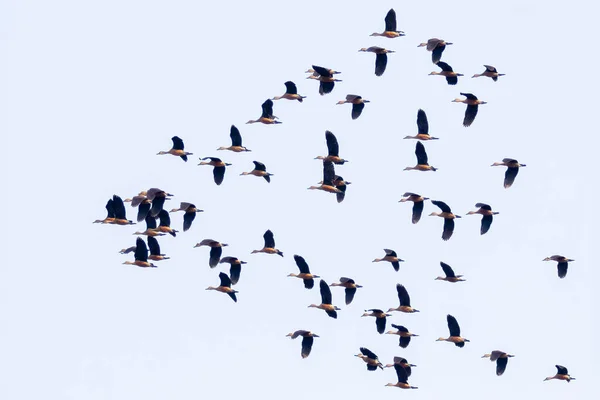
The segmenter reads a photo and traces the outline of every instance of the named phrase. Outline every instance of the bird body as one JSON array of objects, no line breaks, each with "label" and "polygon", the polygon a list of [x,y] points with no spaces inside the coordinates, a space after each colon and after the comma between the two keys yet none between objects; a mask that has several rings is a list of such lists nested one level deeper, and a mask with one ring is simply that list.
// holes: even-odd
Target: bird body
[{"label": "bird body", "polygon": [[320,276],[310,273],[309,267],[307,263],[303,257],[294,254],[294,259],[298,267],[300,272],[299,274],[291,273],[287,277],[295,277],[303,279],[305,288],[308,289],[312,289],[314,285],[314,279]]},{"label": "bird body", "polygon": [[501,376],[504,372],[506,368],[508,362],[508,358],[514,357],[514,356],[498,350],[495,350],[490,353],[482,355],[482,358],[489,358],[491,362],[496,362],[496,372],[497,376]]},{"label": "bird body", "polygon": [[465,343],[470,341],[460,336],[460,328],[456,319],[456,318],[449,314],[447,316],[447,322],[450,333],[450,337],[446,338],[441,337],[436,340],[439,341],[445,341],[453,343],[460,348],[464,347]]},{"label": "bird body", "polygon": [[372,261],[375,262],[380,262],[384,261],[389,262],[391,263],[395,271],[398,272],[400,267],[399,262],[404,262],[404,260],[400,259],[397,257],[397,253],[393,250],[389,249],[383,249],[386,254],[383,258],[377,258]]},{"label": "bird body", "polygon": [[[368,309],[370,310],[365,310],[365,313],[361,316],[363,317],[368,316],[372,316],[376,318],[376,324],[377,332],[382,335],[385,331],[386,323],[386,317],[391,316],[391,314],[388,314],[383,311],[379,309]],[[370,313],[368,312],[366,311],[370,311]]]},{"label": "bird body", "polygon": [[269,125],[274,124],[280,124],[283,122],[277,121],[277,117],[273,115],[273,103],[271,99],[267,99],[262,105],[262,113],[259,119],[253,120],[248,120],[247,124],[257,123],[261,123]]},{"label": "bird body", "polygon": [[332,305],[332,295],[329,287],[325,281],[321,279],[320,284],[321,304],[317,305],[318,304],[312,304],[307,307],[310,308],[317,308],[323,310],[332,318],[337,319],[337,311],[342,310],[336,306]]},{"label": "bird body", "polygon": [[274,236],[271,230],[267,230],[263,236],[264,240],[264,246],[262,249],[258,250],[253,250],[251,254],[260,253],[273,254],[277,254],[283,257],[283,253],[279,250],[275,248],[275,245]]},{"label": "bird body", "polygon": [[345,288],[345,302],[348,306],[352,301],[357,290],[357,288],[362,288],[362,286],[355,283],[353,279],[345,277],[341,277],[339,283],[335,282],[329,285],[333,287],[337,286]]},{"label": "bird body", "polygon": [[205,246],[210,247],[209,265],[212,269],[217,266],[220,260],[222,253],[222,248],[228,246],[228,244],[224,243],[211,239],[205,239],[195,245],[194,248]]},{"label": "bird body", "polygon": [[424,206],[424,201],[430,199],[421,195],[409,192],[403,193],[403,198],[398,202],[409,202],[407,201],[413,202],[412,215],[412,223],[414,224],[418,223],[421,217]]},{"label": "bird body", "polygon": [[288,81],[284,83],[286,87],[286,92],[281,96],[275,96],[272,100],[288,99],[289,100],[296,100],[303,103],[303,99],[307,97],[306,96],[302,96],[297,93],[297,88],[293,81]]},{"label": "bird body", "polygon": [[358,52],[371,52],[376,54],[375,67],[375,76],[382,76],[386,69],[387,63],[387,53],[394,53],[395,51],[376,46],[372,46],[368,48],[361,48]]},{"label": "bird body", "polygon": [[177,136],[173,136],[172,139],[173,145],[171,149],[167,151],[161,151],[156,155],[164,155],[169,154],[180,157],[185,161],[187,162],[187,156],[189,155],[193,155],[193,153],[188,152],[184,151],[184,144],[182,139],[181,139]]},{"label": "bird body", "polygon": [[458,73],[454,72],[451,66],[444,62],[440,61],[436,64],[443,70],[440,72],[433,71],[428,75],[437,75],[445,77],[449,85],[456,85],[458,81],[458,77],[465,75]]},{"label": "bird body", "polygon": [[417,124],[418,132],[416,136],[405,136],[404,139],[414,139],[426,141],[427,140],[438,140],[438,138],[429,135],[429,126],[426,114],[424,110],[419,109],[417,115]]},{"label": "bird body", "polygon": [[349,94],[347,95],[345,100],[338,101],[337,105],[345,104],[348,103],[352,104],[352,111],[351,116],[353,120],[357,119],[361,114],[364,108],[366,103],[371,102],[361,97],[362,96]]},{"label": "bird body", "polygon": [[526,164],[520,164],[517,160],[509,158],[505,158],[500,162],[495,162],[490,166],[506,166],[507,168],[505,173],[504,186],[506,189],[512,186],[517,175],[520,167],[526,167]]},{"label": "bird body", "polygon": [[[314,65],[312,67],[313,74],[308,76],[307,79],[312,79],[320,81],[319,90],[319,94],[324,95],[332,92],[334,88],[336,82],[340,82],[342,81],[332,76],[340,72]],[[306,71],[310,72],[311,70]]]},{"label": "bird body", "polygon": [[266,171],[266,166],[262,163],[257,161],[253,161],[255,167],[252,171],[248,172],[243,172],[239,175],[253,175],[259,177],[263,177],[269,184],[270,182],[270,177],[274,175]]},{"label": "bird body", "polygon": [[449,282],[454,283],[462,281],[467,281],[461,277],[463,277],[463,275],[455,275],[455,274],[452,268],[447,264],[443,262],[439,262],[445,274],[444,278],[439,276],[434,280],[443,280]]},{"label": "bird body", "polygon": [[399,341],[399,346],[403,348],[406,348],[409,344],[412,336],[413,337],[419,336],[419,335],[409,332],[409,330],[405,327],[401,325],[398,325],[392,324],[392,327],[396,328],[398,330],[394,331],[389,331],[385,333],[388,334],[392,334],[400,336]]},{"label": "bird body", "polygon": [[302,358],[305,358],[309,356],[312,349],[314,338],[319,337],[319,335],[313,333],[313,332],[305,330],[298,330],[289,334],[285,336],[295,340],[298,336],[303,336],[301,354]]},{"label": "bird body", "polygon": [[473,75],[472,78],[482,77],[489,77],[494,81],[496,82],[500,76],[504,76],[506,74],[499,74],[496,69],[495,67],[489,65],[485,65],[483,66],[487,69],[482,73]]},{"label": "bird body", "polygon": [[236,294],[238,291],[231,288],[231,281],[228,275],[222,272],[219,275],[221,283],[218,287],[214,287],[210,286],[205,289],[208,290],[213,290],[218,291],[222,293],[226,293],[234,302],[237,302]]},{"label": "bird body", "polygon": [[435,65],[440,61],[442,54],[445,49],[447,45],[451,45],[454,43],[447,42],[441,39],[435,38],[430,38],[426,43],[422,43],[417,46],[420,47],[426,47],[427,51],[432,51],[432,61]]},{"label": "bird body", "polygon": [[367,370],[371,371],[375,371],[378,367],[383,370],[383,365],[379,360],[376,354],[372,352],[368,349],[364,347],[360,347],[360,353],[355,355],[357,357],[362,359],[367,365]]},{"label": "bird body", "polygon": [[230,129],[230,136],[232,144],[228,147],[220,147],[216,150],[227,150],[235,152],[248,152],[252,151],[248,149],[242,145],[242,138],[238,128],[232,125]]},{"label": "bird body", "polygon": [[318,156],[314,158],[326,161],[330,161],[336,164],[341,165],[349,161],[339,157],[339,145],[337,139],[332,132],[326,131],[325,133],[328,150],[328,156]]},{"label": "bird body", "polygon": [[144,268],[155,268],[156,266],[148,261],[148,249],[145,242],[142,238],[138,237],[136,241],[136,247],[134,253],[135,262],[126,261],[122,264],[127,265],[133,265]]},{"label": "bird body", "polygon": [[384,32],[380,33],[375,32],[369,36],[376,36],[390,38],[394,38],[402,36],[405,36],[404,32],[397,30],[397,21],[396,14],[394,9],[390,9],[386,15],[385,20],[385,28]]},{"label": "bird body", "polygon": [[408,293],[405,287],[401,284],[397,284],[396,287],[399,300],[400,306],[396,308],[391,308],[386,312],[398,311],[406,313],[415,313],[420,311],[413,308],[410,303],[410,298]]},{"label": "bird body", "polygon": [[568,382],[572,381],[570,380],[575,380],[576,378],[570,376],[567,369],[563,366],[559,365],[556,365],[557,371],[557,372],[554,376],[545,378],[544,381],[556,379],[557,380],[564,380]]},{"label": "bird body", "polygon": [[465,215],[472,215],[479,214],[483,216],[481,222],[480,234],[482,235],[488,232],[490,228],[493,221],[493,215],[500,214],[497,212],[493,212],[490,206],[486,204],[482,203],[478,203],[474,206],[480,208],[474,211],[470,211]]},{"label": "bird body", "polygon": [[407,167],[404,169],[405,171],[409,170],[428,171],[436,171],[436,168],[428,164],[428,157],[424,145],[420,142],[416,142],[415,154],[417,158],[417,165],[414,167]]},{"label": "bird body", "polygon": [[444,218],[444,225],[442,237],[443,240],[446,241],[450,239],[453,233],[454,229],[454,219],[462,217],[454,214],[453,214],[449,206],[445,203],[441,201],[432,200],[432,203],[440,208],[442,212],[441,213],[433,212],[429,216],[436,216]]},{"label": "bird body", "polygon": [[418,389],[418,387],[413,386],[409,385],[407,381],[408,377],[408,373],[405,367],[399,363],[394,363],[393,366],[396,372],[398,380],[396,383],[389,383],[384,386],[390,386],[397,387],[403,389]]},{"label": "bird body", "polygon": [[460,93],[461,95],[466,97],[466,99],[457,98],[451,101],[454,102],[468,104],[465,112],[465,116],[463,122],[463,127],[469,127],[473,122],[477,114],[478,110],[478,106],[481,104],[487,104],[487,102],[479,100],[477,97],[470,93]]},{"label": "bird body", "polygon": [[557,264],[558,276],[562,279],[566,277],[568,269],[568,262],[572,262],[576,260],[567,258],[563,256],[559,255],[552,255],[554,256],[547,257],[541,261],[555,261],[559,264]]}]

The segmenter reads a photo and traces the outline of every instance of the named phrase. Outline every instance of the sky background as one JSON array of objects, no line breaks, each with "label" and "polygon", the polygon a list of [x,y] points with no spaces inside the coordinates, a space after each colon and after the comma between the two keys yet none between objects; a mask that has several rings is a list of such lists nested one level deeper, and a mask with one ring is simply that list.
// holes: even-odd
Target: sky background
[{"label": "sky background", "polygon": [[[547,399],[593,398],[598,352],[591,335],[600,328],[591,313],[600,300],[591,285],[599,277],[591,249],[599,238],[591,229],[599,221],[591,203],[598,188],[595,170],[597,96],[595,39],[598,5],[587,1],[537,3],[464,1],[450,8],[446,2],[332,1],[315,6],[304,2],[258,1],[247,2],[141,1],[10,1],[0,3],[0,109],[3,229],[4,258],[0,268],[0,398],[7,399],[195,399],[213,397],[246,398],[284,396],[290,400],[334,396],[396,398],[400,389],[383,387],[397,379],[393,369],[370,373],[355,355],[363,345],[376,353],[384,364],[401,355],[417,366],[408,382],[420,388],[404,395],[425,399],[536,397]],[[172,258],[153,270],[121,265],[134,257],[117,252],[136,243],[132,233],[145,227],[91,224],[105,217],[105,202],[115,193],[125,198],[156,186],[176,195],[164,208],[188,201],[203,209],[188,232],[159,238],[162,251]],[[443,219],[427,216],[438,209],[428,202],[418,225],[410,224],[412,203],[397,203],[406,190],[443,201],[463,217],[479,201],[500,212],[487,235],[479,236],[480,216],[467,216],[457,221],[453,238],[441,241]],[[320,302],[318,287],[306,291],[300,280],[285,275],[297,271],[292,255],[303,255],[312,271],[331,283],[346,275],[364,286],[346,307],[342,288],[332,288],[334,304],[342,308],[336,321],[307,305]],[[203,289],[219,284],[218,272],[229,268],[208,266],[208,248],[192,248],[205,237],[229,243],[223,254],[244,259],[237,304],[223,294]],[[359,318],[364,309],[398,307],[395,283],[405,284],[418,315],[395,313],[387,322],[404,325],[418,335],[406,350],[398,347],[398,336],[376,334],[374,318]],[[352,183],[342,204],[331,194],[305,189],[322,179],[322,163],[312,158],[326,154],[325,129],[337,135],[341,156],[351,161],[335,170]],[[401,171],[416,164],[415,141],[401,138],[416,134],[417,109],[426,110],[432,135],[441,140],[424,143],[435,172]],[[463,76],[456,87],[447,85],[444,78],[432,75],[431,53],[416,46],[434,36],[453,42],[441,57]],[[282,125],[244,124],[259,117],[263,100],[284,93],[286,80],[295,81],[305,102],[275,101],[274,111]],[[305,79],[304,71],[314,64],[343,71],[331,95],[319,96],[317,82]],[[450,103],[461,92],[470,92],[486,101],[471,128],[462,127],[465,105]],[[214,185],[211,168],[197,166],[198,157],[217,156],[230,163],[222,186]],[[502,188],[505,168],[489,166],[507,156],[526,164],[509,190]],[[448,336],[447,313],[455,315],[468,342],[463,349],[434,339]],[[406,37],[391,39],[368,36],[383,31],[385,14],[393,7]],[[357,50],[374,45],[394,49],[383,77],[374,76],[375,55]],[[308,359],[300,359],[301,342],[284,336],[300,328],[320,334]],[[495,376],[495,365],[479,357],[496,349],[514,354],[503,377]],[[217,147],[230,145],[229,128],[235,123],[251,153],[216,152]],[[358,120],[350,120],[350,105],[334,105],[351,93],[371,100]],[[176,134],[193,154],[188,162],[155,153],[169,149]],[[270,228],[284,257],[249,253],[263,246],[262,234]],[[565,279],[558,280],[555,264],[540,261],[555,253],[575,259]],[[468,281],[454,284],[433,280],[441,274],[440,260],[449,264]],[[405,262],[396,273],[389,264],[370,262],[384,255],[383,248],[393,248]],[[262,161],[273,175],[272,182],[239,173],[253,169],[252,160]],[[541,382],[556,373],[555,364],[563,364],[577,380],[573,382]],[[506,77],[471,79],[485,64],[495,65]],[[181,230],[182,215],[172,213],[172,226]],[[127,206],[128,217],[135,220],[136,210]]]}]

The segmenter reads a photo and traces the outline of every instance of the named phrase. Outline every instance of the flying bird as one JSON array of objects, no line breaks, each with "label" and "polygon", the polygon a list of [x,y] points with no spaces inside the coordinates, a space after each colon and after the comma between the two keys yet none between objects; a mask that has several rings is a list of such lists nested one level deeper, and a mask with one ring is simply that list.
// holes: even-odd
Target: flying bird
[{"label": "flying bird", "polygon": [[495,162],[490,166],[506,166],[507,168],[505,173],[504,186],[506,188],[510,188],[514,182],[515,179],[518,174],[520,167],[526,167],[526,164],[520,164],[517,160],[509,158],[505,158],[500,162]]},{"label": "flying bird", "polygon": [[185,202],[181,202],[179,208],[173,209],[170,212],[184,211],[183,224],[183,232],[189,230],[196,216],[196,213],[203,212],[203,210],[198,209],[194,204]]},{"label": "flying bird", "polygon": [[275,245],[274,236],[271,230],[267,230],[264,234],[263,236],[264,240],[264,246],[262,249],[258,250],[253,250],[251,254],[260,253],[273,254],[277,254],[283,257],[283,253],[279,250],[275,248]]},{"label": "flying bird", "polygon": [[483,235],[488,232],[490,228],[493,221],[493,215],[500,214],[497,212],[493,212],[490,206],[486,204],[482,203],[478,203],[474,206],[480,208],[475,211],[470,211],[465,215],[471,215],[478,214],[482,215],[480,234]]},{"label": "flying bird", "polygon": [[505,371],[508,362],[508,358],[515,356],[498,350],[495,350],[490,353],[482,355],[482,358],[489,358],[492,362],[496,361],[496,375],[501,376]]},{"label": "flying bird", "polygon": [[194,248],[205,246],[210,247],[209,266],[214,269],[218,264],[220,260],[222,253],[222,248],[229,245],[212,239],[205,239],[195,245]]},{"label": "flying bird", "polygon": [[239,175],[253,175],[259,177],[263,177],[269,184],[271,180],[270,177],[274,175],[266,171],[266,166],[262,163],[257,161],[253,161],[255,167],[252,171],[248,172],[243,172]]},{"label": "flying bird", "polygon": [[555,261],[559,264],[557,264],[558,276],[562,279],[566,277],[568,269],[568,262],[572,262],[576,260],[566,258],[566,257],[559,255],[552,255],[554,256],[547,257],[542,261]]},{"label": "flying bird", "polygon": [[401,284],[397,284],[396,287],[399,300],[400,306],[396,308],[391,308],[386,312],[398,311],[406,313],[414,313],[419,312],[419,310],[412,308],[410,304],[410,298],[408,293],[405,287]]},{"label": "flying bird", "polygon": [[435,205],[441,209],[442,213],[432,212],[429,216],[438,216],[444,218],[444,224],[442,238],[445,242],[450,239],[454,231],[454,219],[462,217],[454,214],[453,214],[449,206],[445,203],[441,201],[432,200],[431,202]]},{"label": "flying bird", "polygon": [[447,42],[441,39],[433,38],[427,41],[426,43],[422,43],[417,46],[420,47],[426,47],[427,51],[432,51],[432,61],[435,65],[441,60],[441,56],[447,45],[451,45],[454,43]]},{"label": "flying bird", "polygon": [[237,291],[231,288],[232,283],[228,275],[222,272],[220,274],[219,272],[220,284],[218,287],[214,287],[210,286],[205,289],[208,290],[215,290],[224,293],[228,294],[231,299],[235,302],[237,302],[237,298],[236,295]]},{"label": "flying bird", "polygon": [[411,192],[407,192],[403,194],[403,198],[398,202],[413,202],[412,215],[412,223],[414,224],[418,223],[421,217],[424,206],[424,201],[430,199]]},{"label": "flying bird", "polygon": [[[382,334],[385,332],[386,322],[386,317],[391,316],[391,314],[388,314],[383,311],[379,309],[368,309],[370,310],[365,310],[365,313],[361,316],[363,317],[367,316],[371,316],[375,317],[376,326],[378,334]],[[366,311],[370,311],[370,313],[368,312]]]},{"label": "flying bird", "polygon": [[239,129],[233,125],[232,125],[230,129],[230,136],[232,144],[228,147],[220,147],[216,150],[229,150],[235,152],[248,152],[252,151],[242,145],[242,138]]},{"label": "flying bird", "polygon": [[386,261],[391,263],[395,271],[398,272],[400,268],[399,262],[404,262],[404,260],[400,259],[397,257],[397,253],[393,250],[389,249],[383,249],[386,254],[383,258],[377,258],[372,261],[375,262],[379,262]]},{"label": "flying bird", "polygon": [[352,111],[351,116],[353,120],[357,119],[361,114],[364,108],[366,103],[371,102],[361,97],[362,96],[349,94],[347,95],[345,100],[338,101],[337,105],[345,104],[348,103],[352,104]]},{"label": "flying bird", "polygon": [[544,381],[555,379],[560,380],[565,380],[568,382],[572,381],[570,380],[574,380],[577,378],[572,377],[568,374],[568,370],[564,366],[558,365],[556,365],[557,371],[556,375],[549,377],[545,378]]},{"label": "flying bird", "polygon": [[385,333],[387,334],[391,334],[398,335],[399,337],[399,346],[403,348],[406,348],[409,344],[411,340],[411,337],[416,336],[414,337],[419,336],[419,335],[409,332],[409,330],[405,327],[401,325],[398,325],[392,324],[392,327],[397,329],[397,331],[389,331]]},{"label": "flying bird", "polygon": [[305,289],[312,289],[314,285],[314,278],[320,278],[319,276],[314,274],[310,273],[309,267],[307,263],[303,257],[294,254],[294,259],[298,268],[299,268],[300,274],[290,273],[287,277],[296,277],[302,279],[304,283]]},{"label": "flying bird", "polygon": [[340,277],[340,283],[336,282],[329,285],[333,287],[337,286],[345,288],[345,304],[348,305],[352,302],[358,288],[362,288],[362,286],[355,283],[353,279],[345,277]]},{"label": "flying bird", "polygon": [[220,259],[219,263],[221,264],[226,263],[230,264],[230,278],[233,286],[238,283],[241,273],[241,265],[245,264],[248,262],[242,261],[235,257],[227,256]]},{"label": "flying bird", "polygon": [[334,88],[336,82],[340,82],[342,81],[332,76],[340,72],[330,70],[323,67],[313,65],[313,74],[308,76],[307,79],[312,79],[320,81],[319,90],[319,94],[324,95],[332,92]]},{"label": "flying bird", "polygon": [[462,281],[467,281],[461,277],[463,277],[463,275],[455,275],[455,274],[452,268],[447,264],[443,262],[440,262],[441,267],[446,275],[443,277],[438,276],[435,280],[443,280],[449,282],[454,283]]},{"label": "flying bird", "polygon": [[451,101],[454,102],[468,104],[465,112],[465,116],[463,122],[463,127],[469,127],[473,122],[477,114],[478,110],[478,106],[481,104],[487,104],[487,102],[479,100],[476,96],[470,93],[460,93],[461,95],[466,97],[466,99],[461,99],[457,98]]},{"label": "flying bird", "polygon": [[152,264],[153,263],[148,262],[148,249],[144,240],[139,236],[136,241],[136,246],[134,254],[135,262],[126,261],[122,263],[125,265],[133,265],[144,268],[150,268],[148,267],[156,268],[156,265]]},{"label": "flying bird", "polygon": [[247,124],[257,123],[261,123],[269,125],[270,124],[281,124],[281,122],[277,121],[277,117],[273,115],[273,103],[271,99],[268,99],[261,105],[262,109],[262,113],[259,119],[255,120],[248,120]]},{"label": "flying bird", "polygon": [[226,167],[232,164],[223,162],[220,158],[212,157],[205,157],[200,160],[211,160],[208,162],[202,161],[197,165],[209,165],[214,167],[213,170],[214,182],[219,186],[223,181],[226,169]]},{"label": "flying bird", "polygon": [[404,139],[408,139],[429,140],[438,140],[438,137],[433,137],[429,135],[429,126],[426,114],[422,109],[419,109],[417,115],[417,124],[418,132],[416,136],[405,136]]},{"label": "flying bird", "polygon": [[161,151],[156,155],[164,155],[169,154],[181,157],[186,163],[188,159],[187,156],[192,155],[194,154],[189,152],[184,151],[184,144],[182,139],[177,136],[173,136],[172,139],[173,145],[171,149],[167,151]]},{"label": "flying bird", "polygon": [[339,145],[337,139],[333,133],[329,131],[325,132],[327,146],[328,150],[328,156],[318,156],[314,158],[326,161],[330,161],[337,165],[341,165],[349,161],[339,157]]},{"label": "flying bird", "polygon": [[414,167],[407,167],[404,169],[405,171],[409,170],[428,171],[436,171],[436,168],[428,164],[428,157],[424,146],[421,142],[417,142],[416,145],[415,154],[417,158],[417,165]]},{"label": "flying bird", "polygon": [[386,69],[387,63],[387,53],[394,53],[395,51],[376,46],[372,46],[368,48],[361,48],[358,52],[371,52],[376,54],[375,67],[375,76],[382,76]]},{"label": "flying bird", "polygon": [[294,82],[290,81],[288,81],[284,83],[286,87],[286,92],[281,96],[275,96],[272,100],[286,99],[291,100],[296,100],[303,103],[303,99],[307,97],[306,96],[302,96],[297,93],[297,88]]},{"label": "flying bird", "polygon": [[360,347],[360,353],[354,356],[362,359],[366,364],[367,370],[372,371],[376,371],[378,367],[383,370],[383,365],[379,360],[376,354],[372,352],[368,349],[364,347]]},{"label": "flying bird", "polygon": [[456,319],[456,318],[449,314],[447,316],[447,322],[450,334],[448,338],[439,337],[436,341],[445,341],[453,343],[460,348],[464,347],[465,343],[470,341],[460,336],[460,328]]},{"label": "flying bird", "polygon": [[404,32],[397,30],[397,21],[396,14],[394,9],[390,9],[387,14],[385,18],[385,29],[383,33],[373,33],[369,36],[378,36],[390,38],[395,38],[401,36],[405,36]]},{"label": "flying bird", "polygon": [[302,358],[306,358],[310,355],[315,336],[316,337],[320,336],[309,331],[305,330],[298,330],[289,334],[285,336],[295,340],[299,336],[303,337],[301,350],[301,354]]},{"label": "flying bird", "polygon": [[337,319],[337,311],[342,310],[336,306],[332,305],[332,295],[330,289],[328,285],[325,281],[321,279],[320,282],[320,292],[322,301],[320,305],[312,304],[307,307],[310,308],[317,308],[326,311],[327,315],[332,318]]},{"label": "flying bird", "polygon": [[396,372],[398,381],[395,383],[389,383],[384,386],[388,387],[386,386],[391,386],[398,387],[404,389],[418,389],[418,387],[412,386],[407,383],[408,375],[406,368],[399,364],[394,364],[394,368]]},{"label": "flying bird", "polygon": [[490,77],[494,82],[496,82],[500,76],[504,76],[506,74],[499,74],[496,69],[495,67],[489,65],[485,65],[483,66],[487,69],[482,73],[473,75],[472,78],[482,77],[482,76],[486,77]]},{"label": "flying bird", "polygon": [[445,77],[448,85],[456,85],[458,82],[458,77],[465,75],[458,73],[454,72],[451,66],[444,62],[440,61],[436,65],[443,70],[440,72],[433,71],[428,75],[439,75]]}]

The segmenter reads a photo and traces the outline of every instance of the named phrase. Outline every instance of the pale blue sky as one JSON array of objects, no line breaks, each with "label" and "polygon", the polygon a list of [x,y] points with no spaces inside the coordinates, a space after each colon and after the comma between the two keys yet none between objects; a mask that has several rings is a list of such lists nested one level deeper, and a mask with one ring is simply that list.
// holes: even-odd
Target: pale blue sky
[{"label": "pale blue sky", "polygon": [[[4,399],[197,399],[226,394],[229,399],[282,396],[290,399],[410,395],[414,398],[492,398],[592,399],[598,352],[591,336],[599,327],[591,312],[600,299],[591,290],[597,276],[591,246],[599,237],[591,231],[597,218],[582,208],[598,194],[595,162],[597,97],[595,39],[598,5],[582,1],[558,3],[464,1],[449,7],[447,2],[333,1],[322,3],[267,1],[238,2],[78,1],[0,2],[2,167],[5,257],[0,270],[0,397]],[[150,270],[120,264],[134,258],[117,252],[135,243],[134,228],[90,223],[105,216],[105,201],[115,193],[126,198],[152,186],[176,194],[168,209],[188,200],[202,209],[189,232],[159,239],[163,251],[173,258]],[[427,216],[438,208],[427,202],[420,224],[410,224],[411,205],[397,202],[406,190],[444,201],[463,217],[479,201],[500,212],[487,235],[479,236],[480,216],[469,216],[457,221],[453,238],[441,241],[442,219]],[[330,283],[348,275],[364,286],[349,307],[343,303],[343,289],[332,287],[334,303],[342,308],[336,321],[307,306],[320,300],[318,285],[310,291],[288,273],[297,271],[292,255],[302,254],[314,272]],[[245,259],[237,303],[204,287],[218,284],[218,268],[208,268],[208,249],[192,247],[206,237],[229,243],[223,254]],[[359,318],[364,309],[397,307],[396,283],[404,283],[419,314],[396,314],[389,320],[422,335],[401,350],[396,336],[376,334],[373,318]],[[339,139],[341,156],[351,161],[335,171],[351,182],[342,205],[331,194],[305,190],[322,178],[322,164],[313,157],[326,154],[324,130],[331,130]],[[372,350],[387,364],[398,354],[417,365],[409,381],[420,389],[406,395],[383,385],[397,380],[393,370],[369,372],[355,355],[362,345]],[[401,171],[415,164],[415,142],[401,138],[415,134],[417,109],[426,110],[432,135],[441,139],[424,145],[437,172]],[[454,87],[428,72],[440,70],[431,63],[431,54],[417,45],[433,36],[453,42],[441,58],[466,76]],[[243,124],[259,116],[263,100],[284,93],[287,79],[295,82],[305,102],[275,101],[274,112],[284,124],[276,126]],[[317,82],[306,80],[304,71],[314,64],[342,71],[333,93],[319,97]],[[462,90],[486,101],[471,128],[462,128],[465,106],[450,103]],[[506,156],[527,164],[510,190],[502,187],[504,168],[489,167]],[[462,350],[434,339],[448,335],[445,317],[449,313],[457,317],[463,336],[471,340]],[[198,157],[216,156],[231,164],[221,187],[214,184],[210,167],[197,167]],[[358,53],[358,49],[376,45],[395,50],[382,77],[374,76],[374,54]],[[406,37],[391,39],[368,36],[384,29],[384,15],[393,6]],[[300,341],[284,337],[298,328],[318,332],[310,358],[300,359]],[[494,365],[479,357],[495,348],[514,354],[503,377],[496,377]],[[216,147],[229,145],[229,125],[236,124],[250,153],[217,152]],[[189,162],[155,153],[170,148],[173,135],[181,136],[192,155]],[[371,100],[358,120],[350,120],[350,105],[336,106],[349,93]],[[565,280],[558,280],[555,264],[540,261],[554,253],[575,259]],[[263,246],[262,233],[270,228],[284,257],[249,253]],[[442,273],[439,261],[445,261],[468,280],[454,285],[433,279]],[[262,161],[273,175],[271,183],[238,174],[252,169],[252,160]],[[391,247],[405,261],[397,274],[389,264],[370,262]],[[576,382],[541,382],[556,372],[554,364],[566,365]],[[488,63],[507,75],[498,81],[470,76],[482,72]],[[174,228],[182,228],[182,214],[171,215]],[[127,206],[128,217],[135,220],[135,210]]]}]

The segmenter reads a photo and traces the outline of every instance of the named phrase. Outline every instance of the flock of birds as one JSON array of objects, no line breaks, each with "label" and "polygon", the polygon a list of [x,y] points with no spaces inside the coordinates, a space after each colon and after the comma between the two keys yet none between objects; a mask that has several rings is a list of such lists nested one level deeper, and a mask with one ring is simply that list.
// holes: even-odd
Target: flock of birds
[{"label": "flock of birds", "polygon": [[[173,195],[159,188],[152,188],[124,200],[115,194],[106,204],[107,217],[93,222],[102,224],[133,225],[126,217],[125,201],[137,210],[137,222],[145,221],[147,229],[133,233],[138,236],[134,246],[121,250],[122,254],[134,253],[134,261],[125,261],[124,264],[147,268],[157,267],[151,261],[156,262],[170,258],[161,252],[157,237],[168,234],[174,237],[179,232],[171,227],[170,213],[183,211],[183,233],[190,229],[197,213],[203,212],[192,203],[184,202],[169,212],[163,206]],[[232,288],[240,281],[242,265],[247,263],[234,256],[222,257],[223,248],[229,245],[212,239],[204,239],[193,247],[210,247],[209,266],[213,268],[220,264],[230,264],[230,273],[219,272],[220,285],[205,288],[226,294],[236,303],[238,291]],[[307,189],[336,193],[337,202],[344,201],[348,181],[336,174],[334,165],[342,165],[348,161],[340,157],[339,143],[333,133],[325,131],[328,155],[314,157],[323,163],[322,182]],[[391,312],[416,313],[420,311],[411,306],[410,296],[404,284],[396,284],[400,306],[386,310],[374,309],[365,310],[363,316],[375,317],[377,333],[398,335],[400,348],[406,348],[417,334],[411,333],[405,326],[390,324],[395,330],[386,331],[386,319]],[[385,385],[408,389],[418,389],[407,382],[415,366],[402,357],[394,357],[392,364],[383,365],[376,354],[364,346],[356,356],[364,361],[368,371],[393,367],[397,375],[396,382]],[[343,287],[345,291],[345,304],[350,306],[360,285],[349,277],[341,277],[338,282],[329,284],[321,278],[319,282],[321,304],[311,304],[307,307],[323,310],[330,317],[335,319],[340,308],[333,304],[331,287]],[[428,157],[422,141],[438,140],[430,135],[426,113],[419,108],[417,115],[417,135],[404,138],[417,140],[415,152],[418,164],[404,170],[437,171],[428,162]],[[445,47],[453,44],[435,37],[419,45],[432,53],[432,62],[442,69],[429,75],[443,75],[449,85],[456,85],[461,74],[454,72],[451,66],[441,60]],[[307,97],[299,95],[295,84],[288,80],[285,94],[264,101],[260,118],[246,123],[282,124],[273,113],[273,100],[284,99],[301,102]],[[313,64],[307,79],[319,80],[319,93],[323,95],[331,93],[339,79],[335,78],[340,72]],[[455,219],[459,218],[446,203],[436,200],[430,202],[442,211],[429,214],[444,219],[442,238],[445,242],[452,237]],[[299,272],[287,276],[302,279],[305,289],[312,289],[319,276],[312,273],[306,260],[298,255],[293,255]],[[470,93],[459,93],[466,98],[452,101],[467,104],[463,125],[468,128],[474,121],[480,104],[487,104]],[[436,340],[449,342],[460,348],[470,341],[463,337],[457,319],[447,314],[448,336]],[[488,204],[476,203],[477,210],[468,212],[467,215],[481,214],[480,235],[487,234],[492,224],[494,215],[498,214]],[[216,157],[203,157],[198,165],[213,166],[214,182],[219,186],[223,181],[229,164]],[[407,192],[399,202],[412,202],[412,224],[419,223],[427,198],[415,193]],[[375,76],[382,76],[386,70],[388,54],[395,52],[375,45],[358,51],[376,53]],[[523,164],[511,158],[506,158],[491,166],[506,166],[504,188],[510,188]],[[297,330],[286,335],[292,339],[302,337],[301,358],[309,357],[316,334],[309,330]],[[370,35],[388,38],[404,37],[404,32],[397,30],[395,10],[391,9],[385,17],[385,32]],[[358,95],[350,94],[336,104],[352,104],[351,119],[358,119],[369,101]],[[503,351],[496,350],[482,356],[496,363],[496,375],[503,375],[509,359],[515,356]],[[276,248],[273,231],[267,230],[263,235],[264,247],[251,252],[283,256],[283,252]],[[240,131],[232,124],[230,134],[231,146],[217,148],[237,153],[252,151],[243,146]],[[172,148],[157,155],[172,155],[187,161],[192,153],[185,151],[183,140],[174,135]],[[272,175],[261,161],[253,161],[255,169],[239,174],[260,177],[270,183]],[[435,279],[454,283],[465,281],[462,275],[456,275],[449,264],[440,262],[444,275]],[[557,254],[542,260],[558,262],[558,278],[566,277],[569,262],[575,261]],[[372,262],[388,262],[399,272],[401,260],[393,249],[384,249],[385,256]],[[544,380],[573,380],[564,366],[556,365],[557,373]],[[485,65],[485,71],[472,77],[488,77],[496,81],[502,75],[493,66]],[[147,244],[141,236],[146,236]]]}]

